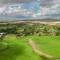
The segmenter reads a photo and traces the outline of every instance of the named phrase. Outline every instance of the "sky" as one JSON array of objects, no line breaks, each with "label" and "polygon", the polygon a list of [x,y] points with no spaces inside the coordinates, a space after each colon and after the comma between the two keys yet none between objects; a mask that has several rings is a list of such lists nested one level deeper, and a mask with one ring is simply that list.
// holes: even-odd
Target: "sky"
[{"label": "sky", "polygon": [[42,17],[45,18],[43,17],[48,18],[60,18],[60,0],[39,0],[41,1],[40,6],[40,15],[44,16]]},{"label": "sky", "polygon": [[30,2],[34,0],[0,0],[0,3],[21,3]]},{"label": "sky", "polygon": [[18,19],[23,18],[34,18],[35,20],[35,18],[39,19],[37,18],[42,19],[49,18],[60,19],[60,0],[0,0],[0,19],[11,18],[11,19],[16,18],[20,18]]}]

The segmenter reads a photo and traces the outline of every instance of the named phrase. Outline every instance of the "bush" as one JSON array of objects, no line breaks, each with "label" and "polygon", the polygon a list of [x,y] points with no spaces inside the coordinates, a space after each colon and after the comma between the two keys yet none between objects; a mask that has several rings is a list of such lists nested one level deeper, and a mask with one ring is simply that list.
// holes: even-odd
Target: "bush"
[{"label": "bush", "polygon": [[55,25],[50,25],[37,23],[33,23],[29,22],[31,23],[27,22],[29,23],[24,23],[12,24],[0,25],[0,32],[4,32],[8,34],[15,34],[19,36],[23,36],[32,35],[40,35],[38,36],[45,35],[54,35],[52,36],[60,35],[60,25],[59,24]]}]

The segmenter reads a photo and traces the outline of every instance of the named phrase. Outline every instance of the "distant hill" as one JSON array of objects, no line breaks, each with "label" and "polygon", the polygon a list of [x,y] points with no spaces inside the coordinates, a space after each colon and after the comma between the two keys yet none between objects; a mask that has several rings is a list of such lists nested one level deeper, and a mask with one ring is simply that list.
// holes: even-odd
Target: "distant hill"
[{"label": "distant hill", "polygon": [[29,18],[31,19],[8,19],[4,20],[6,19],[1,19],[0,22],[19,22],[17,23],[24,22],[33,22],[31,21],[36,22],[56,22],[60,21],[60,19],[33,19]]}]

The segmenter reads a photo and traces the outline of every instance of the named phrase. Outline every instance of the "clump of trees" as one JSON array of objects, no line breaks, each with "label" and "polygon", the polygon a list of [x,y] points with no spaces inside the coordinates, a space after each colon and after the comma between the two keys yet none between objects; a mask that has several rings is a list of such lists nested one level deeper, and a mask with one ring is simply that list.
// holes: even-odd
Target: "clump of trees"
[{"label": "clump of trees", "polygon": [[60,35],[60,24],[52,25],[50,25],[38,23],[24,22],[26,23],[21,23],[9,24],[11,23],[4,24],[0,24],[0,32],[3,32],[7,34],[16,34],[18,36],[23,36],[32,35],[45,36],[49,36],[47,35],[52,36],[56,36]]},{"label": "clump of trees", "polygon": [[8,43],[3,42],[4,38],[7,34],[14,34],[18,37],[32,35],[45,36],[59,36],[60,34],[60,24],[52,25],[45,24],[37,23],[26,22],[24,23],[15,23],[11,24],[11,23],[4,24],[0,24],[0,33],[6,33],[4,35],[0,35],[1,36],[0,39],[0,50],[4,50],[8,48],[9,47]]}]

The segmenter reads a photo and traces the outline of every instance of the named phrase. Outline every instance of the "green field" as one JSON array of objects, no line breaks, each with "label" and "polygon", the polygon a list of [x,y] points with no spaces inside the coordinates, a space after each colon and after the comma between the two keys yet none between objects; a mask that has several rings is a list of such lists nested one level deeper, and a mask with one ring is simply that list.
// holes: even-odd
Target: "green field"
[{"label": "green field", "polygon": [[60,58],[60,36],[29,36],[16,38],[16,36],[14,35],[7,35],[4,39],[5,42],[7,42],[9,47],[5,50],[1,50],[0,53],[0,60],[42,60],[40,56],[39,56],[35,53],[33,52],[32,48],[28,45],[27,41],[30,39],[32,39],[38,46],[41,50],[43,52],[56,57],[59,58]]}]

